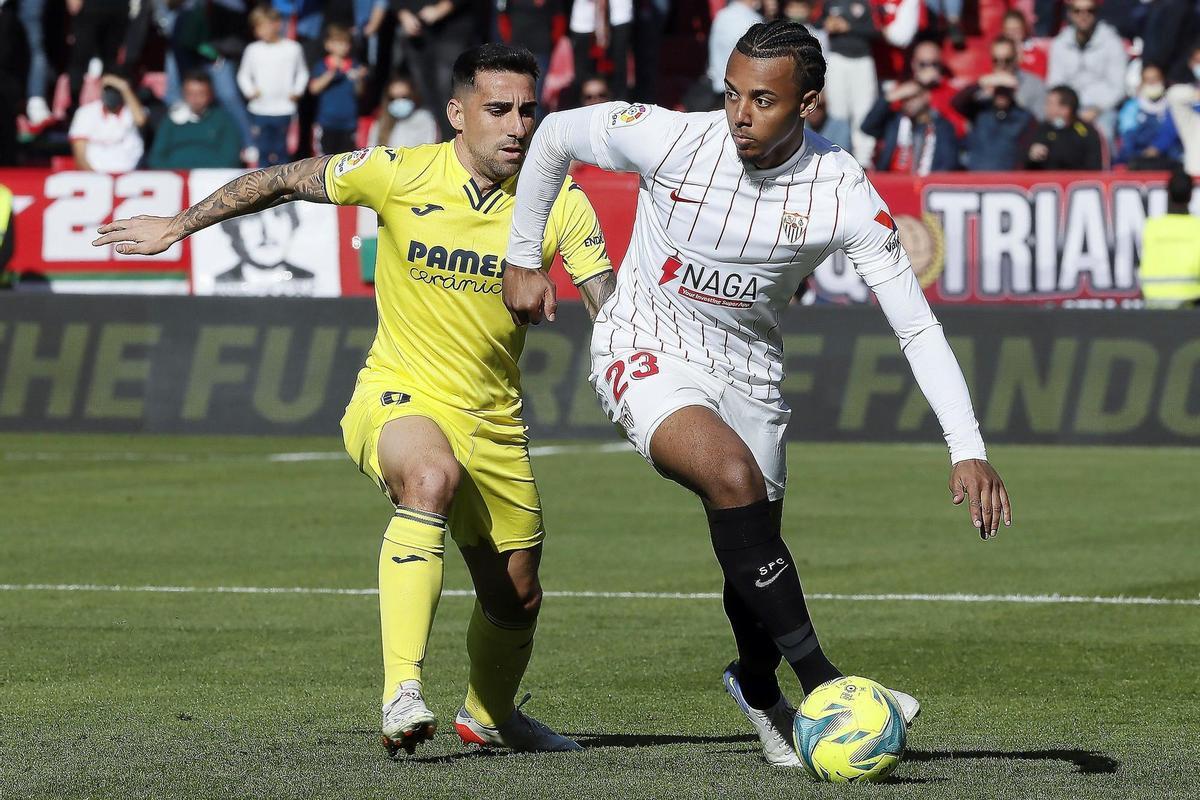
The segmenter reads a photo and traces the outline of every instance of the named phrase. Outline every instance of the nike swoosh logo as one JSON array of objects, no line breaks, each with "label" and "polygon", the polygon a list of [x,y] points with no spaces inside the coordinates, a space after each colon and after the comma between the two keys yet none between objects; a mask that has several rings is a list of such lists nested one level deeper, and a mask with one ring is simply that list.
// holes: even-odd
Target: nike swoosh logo
[{"label": "nike swoosh logo", "polygon": [[427,559],[418,555],[413,554],[403,558],[397,557],[392,557],[393,561],[398,564],[401,564],[419,561],[425,562]]},{"label": "nike swoosh logo", "polygon": [[696,204],[704,203],[702,200],[694,200],[679,196],[677,189],[671,191],[670,197],[673,201]]},{"label": "nike swoosh logo", "polygon": [[783,574],[790,565],[791,564],[784,566],[768,579],[764,580],[756,580],[755,583],[756,587],[760,588],[764,588],[774,582],[779,576]]},{"label": "nike swoosh logo", "polygon": [[418,216],[424,216],[435,211],[440,211],[445,209],[442,206],[434,204],[428,204],[422,209],[412,208],[412,213]]}]

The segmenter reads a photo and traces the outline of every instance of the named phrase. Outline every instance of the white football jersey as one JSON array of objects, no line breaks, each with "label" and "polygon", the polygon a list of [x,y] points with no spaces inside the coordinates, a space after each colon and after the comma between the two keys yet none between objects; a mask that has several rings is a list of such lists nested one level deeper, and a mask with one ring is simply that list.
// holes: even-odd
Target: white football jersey
[{"label": "white football jersey", "polygon": [[637,172],[641,176],[634,233],[618,278],[617,295],[597,321],[594,347],[661,350],[704,365],[762,400],[776,396],[783,376],[779,318],[801,283],[829,254],[843,248],[865,281],[873,286],[910,268],[888,210],[853,157],[818,135],[807,133],[804,145],[787,162],[768,170],[751,169],[739,158],[723,111],[687,115],[648,105],[611,103],[592,111],[592,148],[602,169]]},{"label": "white football jersey", "polygon": [[917,282],[888,209],[854,158],[819,135],[807,132],[803,145],[784,163],[767,171],[751,168],[738,157],[724,112],[680,113],[645,104],[610,103],[548,115],[535,137],[519,180],[507,261],[511,266],[536,268],[547,217],[571,159],[583,160],[611,171],[637,172],[640,176],[637,211],[630,244],[617,279],[617,290],[598,315],[592,337],[593,358],[622,349],[661,351],[701,366],[756,400],[779,401],[784,362],[779,318],[803,280],[832,253],[843,250],[862,280],[874,290],[922,389],[942,424],[953,461],[986,456],[962,373]]}]

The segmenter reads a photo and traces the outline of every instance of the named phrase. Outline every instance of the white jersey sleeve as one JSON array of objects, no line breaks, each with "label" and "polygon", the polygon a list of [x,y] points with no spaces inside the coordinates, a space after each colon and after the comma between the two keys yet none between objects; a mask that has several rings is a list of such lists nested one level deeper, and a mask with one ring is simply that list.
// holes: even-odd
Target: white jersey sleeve
[{"label": "white jersey sleeve", "polygon": [[907,267],[901,274],[872,287],[880,306],[897,336],[902,350],[918,384],[938,419],[948,446],[952,463],[970,459],[986,459],[986,451],[964,377],[940,324],[934,315],[913,271]]},{"label": "white jersey sleeve", "polygon": [[953,463],[969,459],[986,459],[986,452],[965,380],[940,324],[931,310],[900,241],[898,229],[886,205],[866,176],[859,172],[849,187],[846,200],[847,222],[843,234],[843,246],[847,256],[864,282],[871,287],[900,344],[918,384],[941,424]]},{"label": "white jersey sleeve", "polygon": [[898,230],[883,200],[865,175],[858,171],[847,191],[845,204],[846,222],[843,232],[843,249],[862,280],[872,288],[910,269],[909,259],[900,244]]},{"label": "white jersey sleeve", "polygon": [[672,132],[677,139],[679,113],[646,104],[614,102],[549,114],[536,131],[519,177],[507,259],[512,266],[533,268],[541,265],[541,244],[550,211],[565,179],[572,160],[588,163],[610,171],[639,173],[644,176],[651,176],[670,147]]}]

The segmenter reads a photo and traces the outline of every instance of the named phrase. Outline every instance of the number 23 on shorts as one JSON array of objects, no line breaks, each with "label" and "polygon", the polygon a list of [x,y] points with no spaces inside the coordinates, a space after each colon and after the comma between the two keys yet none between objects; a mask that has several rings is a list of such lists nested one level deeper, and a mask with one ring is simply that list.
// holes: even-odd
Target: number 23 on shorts
[{"label": "number 23 on shorts", "polygon": [[654,375],[659,372],[656,356],[652,353],[645,351],[639,351],[626,358],[619,358],[611,363],[605,370],[604,374],[605,380],[611,385],[614,402],[619,403],[628,386],[628,382],[624,380],[626,363],[634,367],[627,377],[632,380],[640,380]]}]

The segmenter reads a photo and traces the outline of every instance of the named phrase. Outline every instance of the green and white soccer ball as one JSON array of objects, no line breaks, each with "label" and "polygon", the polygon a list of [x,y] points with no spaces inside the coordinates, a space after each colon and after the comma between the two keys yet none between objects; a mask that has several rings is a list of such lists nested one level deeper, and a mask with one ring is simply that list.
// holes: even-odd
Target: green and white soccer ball
[{"label": "green and white soccer ball", "polygon": [[879,781],[891,773],[902,759],[906,742],[906,725],[898,703],[888,689],[870,679],[848,676],[824,683],[806,697],[797,712],[794,724],[795,745],[800,758],[809,773],[818,780],[833,782]]}]

